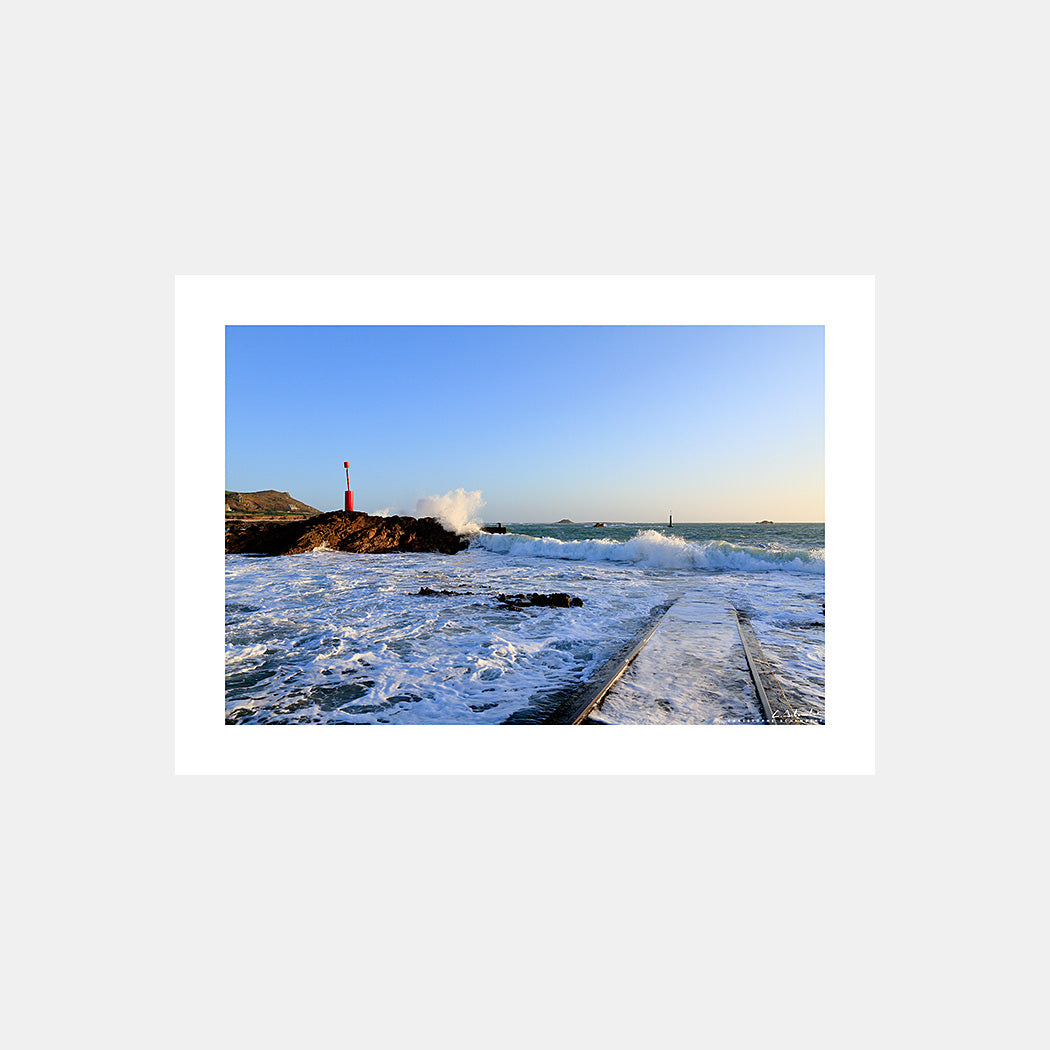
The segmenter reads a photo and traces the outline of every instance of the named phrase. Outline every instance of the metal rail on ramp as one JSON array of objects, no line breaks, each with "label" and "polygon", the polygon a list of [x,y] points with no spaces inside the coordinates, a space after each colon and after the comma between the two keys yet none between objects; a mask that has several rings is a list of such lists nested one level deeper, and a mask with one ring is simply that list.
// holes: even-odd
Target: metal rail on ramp
[{"label": "metal rail on ramp", "polygon": [[649,617],[639,632],[622,648],[602,666],[592,678],[571,695],[567,703],[559,709],[557,721],[563,724],[579,725],[586,720],[590,724],[604,724],[599,720],[589,718],[590,714],[600,703],[614,684],[618,681],[652,636],[668,611],[674,605],[675,599],[651,608]]}]

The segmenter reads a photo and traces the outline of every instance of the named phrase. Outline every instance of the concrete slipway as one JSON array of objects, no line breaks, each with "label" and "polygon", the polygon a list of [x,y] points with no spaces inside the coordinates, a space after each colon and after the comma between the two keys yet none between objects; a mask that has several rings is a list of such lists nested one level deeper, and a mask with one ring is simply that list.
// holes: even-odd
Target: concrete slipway
[{"label": "concrete slipway", "polygon": [[573,719],[588,724],[815,724],[823,721],[823,698],[809,697],[786,678],[766,656],[747,617],[723,600],[685,594],[667,607],[656,607],[650,621],[632,647],[610,662],[582,694]]}]

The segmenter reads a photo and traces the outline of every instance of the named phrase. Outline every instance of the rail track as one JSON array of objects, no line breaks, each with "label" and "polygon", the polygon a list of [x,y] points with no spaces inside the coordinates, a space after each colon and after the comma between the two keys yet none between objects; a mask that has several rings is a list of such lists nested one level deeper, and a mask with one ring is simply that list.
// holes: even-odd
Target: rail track
[{"label": "rail track", "polygon": [[[655,633],[669,610],[677,602],[677,597],[652,608],[647,619],[635,636],[603,665],[592,678],[572,691],[560,705],[550,721],[560,724],[607,725],[595,713],[609,692],[621,678]],[[801,710],[797,701],[793,702],[761,647],[747,614],[730,605],[749,672],[756,691],[764,723],[773,725],[794,724],[823,724],[823,717],[815,717],[811,711]]]},{"label": "rail track", "polygon": [[672,599],[652,607],[645,622],[635,636],[602,665],[593,677],[568,694],[548,721],[555,724],[606,724],[590,716],[645,646],[676,599]]},{"label": "rail track", "polygon": [[745,613],[733,607],[734,615],[750,673],[760,700],[764,718],[767,724],[824,724],[824,717],[816,717],[810,704],[796,696],[788,696],[792,689],[786,688],[760,646],[749,618]]}]

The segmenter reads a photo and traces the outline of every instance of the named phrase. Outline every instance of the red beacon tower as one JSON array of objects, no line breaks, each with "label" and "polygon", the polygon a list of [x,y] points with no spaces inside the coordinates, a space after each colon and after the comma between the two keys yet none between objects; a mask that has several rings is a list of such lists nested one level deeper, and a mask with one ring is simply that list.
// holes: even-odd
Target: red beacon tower
[{"label": "red beacon tower", "polygon": [[346,469],[347,487],[344,500],[344,512],[349,513],[353,512],[353,493],[350,489],[349,474],[349,465],[348,461],[344,461],[344,468]]}]

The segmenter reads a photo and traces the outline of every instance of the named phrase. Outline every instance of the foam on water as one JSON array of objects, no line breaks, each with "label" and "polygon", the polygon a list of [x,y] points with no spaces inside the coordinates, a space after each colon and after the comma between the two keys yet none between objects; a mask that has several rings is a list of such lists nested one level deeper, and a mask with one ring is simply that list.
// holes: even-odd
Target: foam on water
[{"label": "foam on water", "polygon": [[[227,556],[227,718],[237,722],[347,722],[480,723],[504,721],[592,673],[638,625],[653,602],[653,587],[641,579],[603,588],[596,577],[584,579],[515,564],[482,551],[453,556],[415,554],[370,556],[317,551],[278,559]],[[497,601],[497,593],[565,590],[584,595],[584,608],[510,610]],[[420,587],[471,594],[420,596]]]},{"label": "foam on water", "polygon": [[[653,606],[683,594],[746,612],[771,662],[789,679],[823,703],[823,551],[806,545],[823,542],[821,529],[786,528],[775,535],[743,526],[727,533],[740,542],[705,538],[719,531],[696,525],[691,536],[661,534],[653,528],[609,527],[612,537],[591,539],[586,528],[565,526],[560,537],[478,533],[467,551],[453,556],[409,553],[370,555],[323,550],[277,558],[230,555],[226,557],[226,709],[228,721],[238,723],[336,723],[497,724],[510,719],[540,720],[564,691],[588,679],[640,628]],[[507,609],[496,594],[564,591],[583,598],[582,607]],[[676,673],[676,687],[683,695],[697,692],[684,664]],[[441,506],[452,514],[471,509],[469,492]],[[420,595],[420,588],[470,593]]]}]

